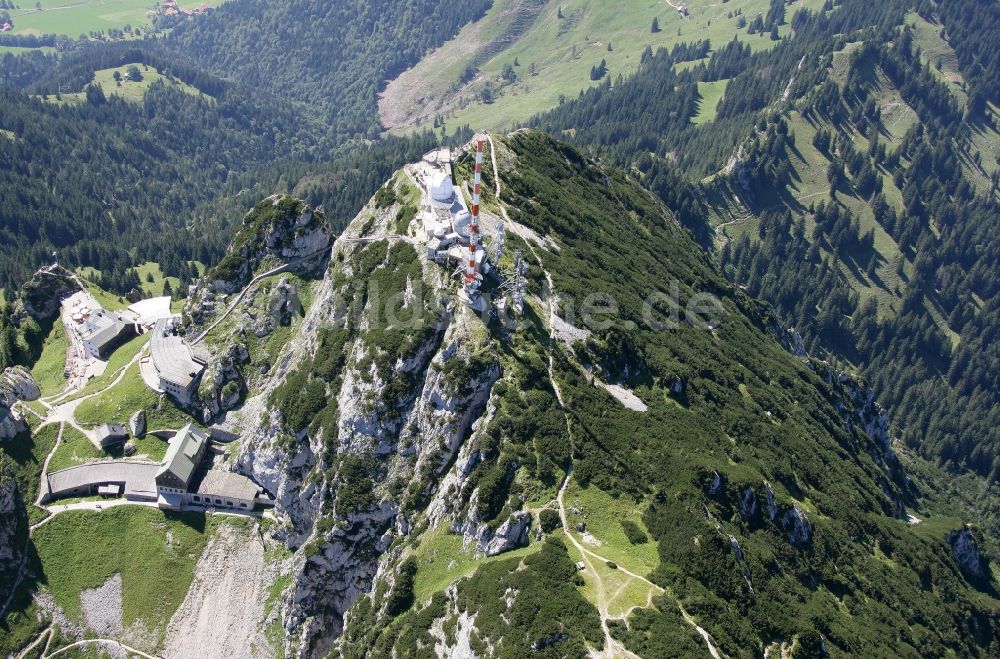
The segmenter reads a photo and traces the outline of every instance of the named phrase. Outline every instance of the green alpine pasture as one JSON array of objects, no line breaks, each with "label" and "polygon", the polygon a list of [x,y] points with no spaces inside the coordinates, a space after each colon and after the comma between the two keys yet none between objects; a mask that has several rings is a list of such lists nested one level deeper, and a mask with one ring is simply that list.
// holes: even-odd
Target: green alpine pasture
[{"label": "green alpine pasture", "polygon": [[[498,0],[481,20],[464,28],[454,40],[418,63],[405,79],[419,79],[437,98],[450,97],[449,106],[441,112],[450,127],[466,125],[494,130],[506,129],[578,95],[580,91],[600,83],[591,79],[591,69],[604,59],[612,85],[619,75],[627,76],[637,71],[644,49],[671,48],[678,43],[709,39],[714,47],[736,38],[750,44],[755,51],[770,49],[775,43],[766,35],[749,35],[746,28],[737,28],[738,16],[729,15],[739,8],[747,21],[768,12],[769,0],[749,0],[739,3],[723,3],[712,0],[692,0],[683,4],[689,9],[686,16],[660,0],[635,0],[624,4],[587,0],[548,3],[535,14],[530,4],[519,0]],[[458,92],[459,101],[452,98],[460,77],[469,65],[479,72],[470,86]],[[818,10],[823,0],[802,0],[789,9],[789,15],[800,7]],[[433,118],[398,129],[400,133],[432,127]],[[787,23],[779,28],[779,36],[787,36],[791,30]],[[514,33],[516,39],[508,46],[500,37]],[[653,19],[657,20],[659,32],[652,32]],[[469,44],[476,39],[480,47]]]},{"label": "green alpine pasture", "polygon": [[[100,86],[106,96],[115,95],[131,102],[142,103],[144,97],[151,85],[158,83],[183,91],[194,96],[210,98],[191,85],[180,81],[176,78],[158,73],[155,69],[140,64],[136,65],[143,77],[140,81],[125,79],[127,71],[133,65],[128,65],[95,71],[91,84]],[[162,295],[163,277],[156,262],[151,262],[135,268],[140,276],[144,292],[148,295]],[[47,95],[45,99],[51,102],[62,104],[83,103],[86,99],[85,91],[74,93],[65,93],[58,96]],[[176,277],[172,277],[171,286],[176,285],[178,281]],[[153,275],[154,281],[150,282],[146,279],[146,275]],[[115,74],[120,77],[116,81]]]},{"label": "green alpine pasture", "polygon": [[118,506],[101,512],[75,511],[61,513],[34,532],[32,537],[38,556],[38,585],[49,591],[68,619],[78,624],[83,622],[80,598],[81,590],[98,588],[116,574],[121,576],[123,623],[127,629],[135,625],[142,630],[146,647],[154,651],[162,641],[167,622],[184,599],[190,585],[196,564],[209,540],[221,524],[244,525],[245,520],[218,518],[197,513],[169,513],[141,506]]},{"label": "green alpine pasture", "polygon": [[[121,30],[128,26],[144,31],[151,28],[152,19],[159,11],[160,3],[153,0],[39,0],[34,3],[24,0],[19,9],[9,10],[14,24],[13,34],[36,35],[53,34],[67,36],[74,39],[82,35],[86,36],[93,32],[106,32],[110,30]],[[216,8],[226,0],[182,0],[179,6],[192,9],[203,3]]]},{"label": "green alpine pasture", "polygon": [[62,323],[57,321],[53,323],[49,334],[45,337],[40,357],[31,368],[31,373],[39,387],[42,397],[54,395],[61,391],[67,382],[64,372],[69,341]]},{"label": "green alpine pasture", "polygon": [[127,368],[120,382],[94,397],[84,400],[76,410],[76,420],[85,427],[93,428],[104,423],[116,423],[126,425],[133,413],[141,409],[147,412],[147,428],[152,429],[177,429],[190,422],[190,417],[165,396],[159,396],[148,387],[143,380],[139,368],[140,364],[136,363]]}]

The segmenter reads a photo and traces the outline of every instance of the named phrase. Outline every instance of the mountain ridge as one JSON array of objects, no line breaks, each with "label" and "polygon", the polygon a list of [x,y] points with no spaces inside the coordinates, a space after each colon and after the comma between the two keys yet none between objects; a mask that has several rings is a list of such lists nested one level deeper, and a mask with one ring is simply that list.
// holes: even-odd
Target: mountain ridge
[{"label": "mountain ridge", "polygon": [[[279,517],[288,520],[278,535],[295,550],[295,579],[283,602],[290,653],[388,654],[392,648],[453,648],[456,637],[482,651],[491,646],[575,653],[585,647],[619,647],[653,657],[665,650],[634,633],[662,625],[663,641],[705,647],[683,618],[689,614],[722,651],[731,656],[775,642],[797,647],[822,639],[846,652],[887,646],[840,615],[808,619],[813,627],[773,618],[775,605],[798,607],[775,590],[779,584],[822,602],[858,591],[906,599],[892,608],[850,601],[885,626],[907,607],[939,611],[938,599],[924,600],[909,591],[919,579],[878,577],[900,591],[891,595],[870,571],[879,561],[862,548],[868,541],[910,566],[929,550],[928,577],[975,607],[981,595],[959,575],[944,532],[923,533],[944,520],[910,526],[901,520],[913,495],[887,443],[886,417],[865,388],[815,361],[808,369],[767,337],[768,326],[782,338],[765,308],[726,284],[673,219],[653,197],[618,173],[534,132],[495,137],[505,216],[524,228],[510,233],[542,237],[529,278],[529,325],[504,337],[458,306],[413,331],[370,325],[371,295],[414,290],[399,312],[440,311],[438,290],[448,297],[447,273],[422,260],[411,245],[413,225],[400,227],[416,191],[403,173],[394,177],[336,241],[331,263],[295,336],[260,390],[231,419],[247,438],[237,464],[277,496]],[[605,639],[569,621],[596,603],[593,586],[617,578],[609,567],[593,563],[575,582],[583,586],[584,600],[554,595],[561,582],[518,581],[520,606],[555,605],[546,619],[562,622],[546,629],[517,612],[516,634],[499,636],[483,606],[497,601],[487,585],[542,563],[558,573],[572,563],[574,526],[542,532],[541,512],[554,506],[571,470],[574,497],[614,491],[639,503],[639,534],[651,535],[659,551],[651,583],[674,594],[634,609],[623,627],[599,606]],[[678,275],[682,300],[701,290],[721,295],[728,313],[708,332],[682,321],[678,337],[640,330],[643,294],[629,286],[629,271]],[[547,336],[547,272],[567,313],[569,301],[602,290],[615,296],[623,317],[568,346]],[[484,553],[496,541],[500,553],[443,592],[418,601],[437,562],[433,548],[452,536]],[[649,409],[631,412],[594,383],[599,379],[632,390]],[[655,257],[620,240],[636,230],[667,252]],[[902,639],[896,649],[957,642],[936,634]],[[597,513],[574,504],[564,509],[568,525]],[[741,602],[756,626],[734,619],[728,601]],[[996,625],[985,609],[969,642],[985,643],[981,625]],[[768,346],[758,364],[738,345]],[[635,574],[633,548],[619,552],[623,567]],[[456,162],[457,178],[471,175],[468,154]],[[610,246],[628,257],[612,263],[599,253]],[[845,582],[832,567],[860,562]],[[494,196],[485,195],[487,214],[503,214]],[[491,166],[485,168],[485,188],[496,190]],[[508,245],[531,251],[521,238],[508,236]],[[503,558],[526,540],[529,553]],[[434,632],[435,619],[458,634]],[[700,536],[700,552],[682,549]],[[323,629],[344,630],[340,641]],[[613,419],[597,411],[618,408]],[[400,375],[388,386],[393,364]],[[607,544],[608,530],[594,529]]]}]

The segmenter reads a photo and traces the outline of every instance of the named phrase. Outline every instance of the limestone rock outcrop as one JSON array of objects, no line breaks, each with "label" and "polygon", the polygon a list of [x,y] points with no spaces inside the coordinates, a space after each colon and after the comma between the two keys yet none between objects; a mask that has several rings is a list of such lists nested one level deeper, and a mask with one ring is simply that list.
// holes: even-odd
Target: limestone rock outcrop
[{"label": "limestone rock outcrop", "polygon": [[63,298],[80,289],[79,283],[68,270],[58,265],[53,265],[42,268],[35,272],[29,280],[23,284],[14,302],[11,317],[14,322],[18,324],[29,318],[37,321],[54,317],[58,312],[60,303]]},{"label": "limestone rock outcrop", "polygon": [[11,465],[4,454],[0,453],[0,606],[10,591],[17,578],[18,571],[22,565],[26,546],[23,539],[19,540],[19,525],[27,525],[23,512],[23,505]]},{"label": "limestone rock outcrop", "polygon": [[974,579],[986,579],[988,567],[970,526],[966,525],[961,529],[952,531],[947,534],[946,539],[952,550],[953,555],[961,570],[968,577]]},{"label": "limestone rock outcrop", "polygon": [[35,400],[40,397],[40,391],[31,374],[27,369],[21,366],[7,367],[0,375],[0,439],[9,439],[26,430],[27,427],[22,419],[16,416],[12,408],[16,402]]},{"label": "limestone rock outcrop", "polygon": [[147,428],[147,422],[145,410],[138,410],[130,417],[129,424],[130,433],[135,437],[141,437],[145,435]]}]

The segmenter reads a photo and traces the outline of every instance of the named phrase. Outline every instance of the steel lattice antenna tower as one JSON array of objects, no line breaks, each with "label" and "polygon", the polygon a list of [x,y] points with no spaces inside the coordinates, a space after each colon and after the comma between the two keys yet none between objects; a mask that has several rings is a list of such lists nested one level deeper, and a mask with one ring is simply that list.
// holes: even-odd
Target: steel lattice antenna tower
[{"label": "steel lattice antenna tower", "polygon": [[497,231],[495,239],[493,263],[494,266],[499,267],[500,261],[505,249],[505,226],[503,222],[497,222]]},{"label": "steel lattice antenna tower", "polygon": [[529,267],[524,259],[523,250],[515,250],[514,255],[513,271],[509,277],[504,277],[500,289],[510,296],[511,306],[518,315],[523,315],[526,284],[525,276]]}]

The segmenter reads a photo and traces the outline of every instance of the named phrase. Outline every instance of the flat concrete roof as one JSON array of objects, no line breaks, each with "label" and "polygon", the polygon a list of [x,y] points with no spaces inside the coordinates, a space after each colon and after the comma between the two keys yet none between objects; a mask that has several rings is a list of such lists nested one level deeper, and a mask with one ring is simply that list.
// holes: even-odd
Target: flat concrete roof
[{"label": "flat concrete roof", "polygon": [[139,301],[129,306],[125,313],[140,324],[148,327],[154,325],[157,320],[169,318],[173,315],[170,308],[171,300],[170,296],[163,296],[161,297],[151,298]]},{"label": "flat concrete roof", "polygon": [[245,476],[232,472],[212,469],[204,472],[197,485],[191,491],[198,494],[225,497],[253,501],[261,489],[255,483]]},{"label": "flat concrete roof", "polygon": [[99,461],[73,467],[48,474],[47,478],[50,492],[56,496],[74,489],[116,483],[124,483],[124,496],[156,497],[155,477],[159,464],[124,461]]},{"label": "flat concrete roof", "polygon": [[189,386],[198,376],[204,368],[204,364],[194,360],[190,349],[184,339],[168,330],[168,318],[163,318],[156,321],[150,342],[152,363],[159,377],[167,381],[183,387]]}]

